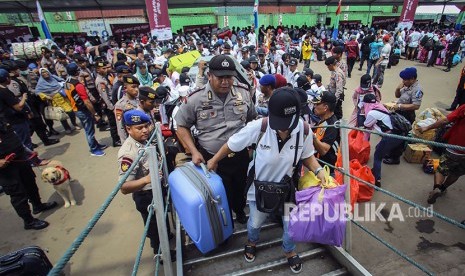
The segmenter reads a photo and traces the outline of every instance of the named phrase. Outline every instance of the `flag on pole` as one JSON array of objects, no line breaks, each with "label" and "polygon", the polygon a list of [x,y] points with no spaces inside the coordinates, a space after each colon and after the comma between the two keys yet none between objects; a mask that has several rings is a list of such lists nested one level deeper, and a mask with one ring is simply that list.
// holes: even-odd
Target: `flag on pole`
[{"label": "flag on pole", "polygon": [[257,29],[258,27],[259,22],[258,21],[258,12],[259,0],[255,0],[253,12],[254,18],[254,28]]},{"label": "flag on pole", "polygon": [[40,5],[39,0],[36,0],[37,9],[38,15],[41,25],[43,31],[46,38],[48,39],[52,39],[52,37],[46,22],[44,14]]},{"label": "flag on pole", "polygon": [[258,14],[259,0],[255,0],[253,13],[254,17],[254,21],[255,37],[256,35],[255,42],[255,46],[258,47],[259,38],[258,33],[259,33],[258,30],[259,27],[258,26],[259,23]]},{"label": "flag on pole", "polygon": [[338,38],[338,29],[340,16],[341,10],[341,4],[342,0],[339,0],[338,6],[336,12],[336,18],[334,22],[333,29],[332,38],[333,40],[337,40]]}]

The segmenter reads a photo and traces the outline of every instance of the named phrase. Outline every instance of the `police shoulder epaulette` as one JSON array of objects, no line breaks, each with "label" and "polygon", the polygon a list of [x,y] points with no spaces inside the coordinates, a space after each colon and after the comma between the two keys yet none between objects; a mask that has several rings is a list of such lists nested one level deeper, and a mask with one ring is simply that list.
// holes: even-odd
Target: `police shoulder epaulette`
[{"label": "police shoulder epaulette", "polygon": [[239,82],[235,83],[232,85],[234,86],[246,89],[247,90],[249,89],[247,85]]},{"label": "police shoulder epaulette", "polygon": [[198,88],[194,90],[190,93],[188,97],[190,97],[200,91],[204,89],[206,87],[204,86],[199,88]]}]

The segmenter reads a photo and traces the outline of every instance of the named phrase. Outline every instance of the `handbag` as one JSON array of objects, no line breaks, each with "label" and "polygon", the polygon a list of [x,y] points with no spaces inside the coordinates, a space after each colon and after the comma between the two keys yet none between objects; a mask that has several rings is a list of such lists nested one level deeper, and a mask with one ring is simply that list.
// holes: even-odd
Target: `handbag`
[{"label": "handbag", "polygon": [[288,199],[292,181],[290,177],[285,178],[280,182],[254,181],[255,187],[255,193],[257,210],[261,212],[267,213],[282,214],[284,213],[284,204]]},{"label": "handbag", "polygon": [[67,113],[65,112],[63,108],[59,107],[50,106],[46,106],[44,110],[44,115],[45,119],[59,121],[63,121],[69,119],[69,117]]}]

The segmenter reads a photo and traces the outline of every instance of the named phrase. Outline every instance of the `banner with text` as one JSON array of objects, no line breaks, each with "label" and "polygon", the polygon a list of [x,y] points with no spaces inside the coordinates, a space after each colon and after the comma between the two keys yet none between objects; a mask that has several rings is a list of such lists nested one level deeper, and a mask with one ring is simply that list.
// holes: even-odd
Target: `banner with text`
[{"label": "banner with text", "polygon": [[407,28],[410,29],[413,25],[416,9],[418,5],[419,0],[404,0],[404,2],[401,14],[399,19],[398,28],[401,29]]},{"label": "banner with text", "polygon": [[145,0],[146,3],[147,13],[149,20],[150,28],[152,36],[156,36],[158,40],[163,41],[172,39],[172,34],[169,17],[168,11],[167,0]]},{"label": "banner with text", "polygon": [[136,34],[134,35],[146,34],[150,33],[150,29],[149,24],[145,23],[136,23],[132,24],[110,24],[110,27],[113,35],[129,35]]}]

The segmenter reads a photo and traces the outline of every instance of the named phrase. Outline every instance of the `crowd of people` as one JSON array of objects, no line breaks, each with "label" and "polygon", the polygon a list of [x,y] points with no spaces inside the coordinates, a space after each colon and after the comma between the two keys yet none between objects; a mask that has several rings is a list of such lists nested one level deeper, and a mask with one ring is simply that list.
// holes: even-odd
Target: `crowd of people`
[{"label": "crowd of people", "polygon": [[[340,141],[339,131],[334,128],[315,128],[314,132],[308,131],[309,127],[331,125],[344,116],[342,107],[346,92],[345,85],[358,61],[359,72],[367,61],[366,73],[360,78],[360,84],[352,94],[354,110],[350,118],[351,125],[393,134],[408,135],[381,102],[385,70],[395,65],[404,51],[407,59],[429,60],[428,66],[438,65],[437,59],[450,70],[455,55],[464,49],[462,31],[424,29],[421,33],[417,28],[392,31],[364,27],[354,30],[341,30],[338,39],[331,39],[331,30],[319,25],[313,27],[264,27],[236,28],[176,34],[173,40],[162,42],[146,35],[112,39],[98,46],[83,40],[61,41],[50,48],[42,47],[42,56],[32,60],[19,59],[13,56],[6,45],[1,53],[0,78],[0,185],[10,197],[15,210],[24,221],[26,229],[41,229],[49,224],[32,217],[28,202],[32,202],[34,214],[55,207],[57,203],[41,204],[31,165],[46,165],[47,161],[35,157],[31,136],[34,131],[46,147],[60,142],[52,118],[58,111],[66,114],[60,121],[67,135],[83,129],[91,156],[103,156],[108,145],[101,144],[95,137],[95,129],[109,131],[113,147],[121,147],[118,154],[120,176],[124,175],[137,157],[138,149],[145,146],[155,123],[161,121],[166,137],[179,143],[179,150],[186,153],[195,164],[206,163],[221,176],[236,223],[247,223],[248,237],[244,252],[245,261],[254,262],[261,225],[270,214],[262,212],[256,204],[256,181],[293,182],[300,171],[296,166],[303,164],[324,182],[323,170],[315,157],[335,165]],[[394,93],[398,99],[394,111],[411,125],[421,104],[423,93],[415,67],[406,67],[399,75],[401,80]],[[147,157],[143,158],[120,189],[123,194],[132,194],[137,209],[145,222],[152,197]],[[427,201],[431,203],[465,172],[464,152],[449,150],[443,155],[433,191]],[[376,147],[372,169],[377,185],[381,186],[381,163],[398,165],[405,145],[401,140],[384,137]],[[464,137],[465,68],[450,110],[455,110],[447,119],[422,131],[455,121],[448,137]],[[169,63],[171,57],[197,50],[202,57],[198,61],[196,74],[192,76],[190,67],[172,68]],[[295,252],[295,243],[288,237],[287,224],[284,220],[283,247],[291,270],[297,273],[302,270],[302,262]],[[327,81],[310,67],[314,60],[323,61],[332,75]],[[155,254],[159,243],[156,220],[152,220],[148,234]],[[451,139],[448,143],[465,146],[464,139]],[[175,156],[167,156],[170,170],[174,168]],[[249,154],[254,144],[256,153],[252,163]],[[250,215],[249,219],[243,210],[249,201]],[[303,62],[303,71],[297,68]]]}]

